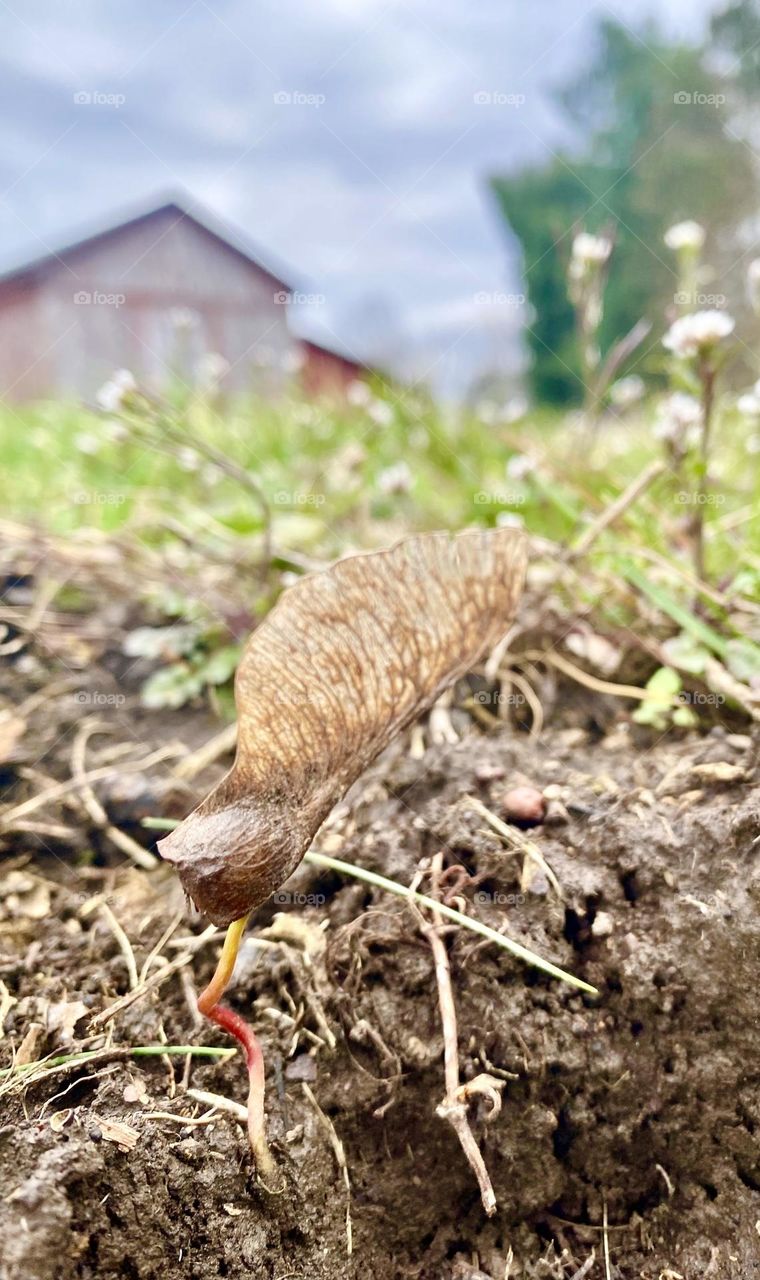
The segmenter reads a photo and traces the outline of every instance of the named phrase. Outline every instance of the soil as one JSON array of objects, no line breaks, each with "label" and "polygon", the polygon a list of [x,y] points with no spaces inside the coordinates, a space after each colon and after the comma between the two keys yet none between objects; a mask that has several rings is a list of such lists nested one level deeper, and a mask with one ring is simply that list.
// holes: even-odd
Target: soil
[{"label": "soil", "polygon": [[[458,745],[428,745],[419,759],[401,741],[360,781],[316,842],[321,850],[410,884],[422,861],[442,850],[459,906],[598,987],[596,999],[549,979],[462,928],[446,933],[457,1008],[462,1081],[486,1072],[505,1082],[500,1115],[473,1101],[469,1116],[493,1182],[498,1212],[489,1220],[454,1132],[435,1112],[443,1096],[442,1034],[431,948],[412,909],[384,892],[305,865],[251,924],[229,1000],[254,1023],[266,1055],[268,1128],[281,1183],[269,1191],[256,1180],[240,1120],[188,1097],[187,1085],[245,1102],[245,1074],[239,1058],[118,1057],[130,1045],[223,1045],[219,1030],[194,1018],[193,995],[212,973],[220,937],[205,937],[189,962],[114,1018],[105,1037],[88,1020],[129,990],[127,964],[112,926],[115,919],[131,943],[138,971],[176,919],[160,955],[170,961],[202,934],[168,869],[138,871],[94,829],[79,849],[47,832],[17,832],[6,843],[0,881],[0,970],[6,1064],[21,1045],[30,1059],[100,1046],[116,1051],[92,1063],[61,1063],[32,1083],[4,1092],[0,1134],[0,1233],[3,1280],[165,1280],[176,1277],[270,1280],[495,1280],[616,1277],[620,1280],[760,1278],[760,1032],[756,998],[760,933],[760,806],[757,741],[719,726],[703,736],[635,736],[619,706],[589,694],[556,708],[538,740],[509,726],[486,732],[457,710]],[[95,790],[111,816],[139,836],[138,813],[185,811],[222,773],[221,763],[178,788],[168,760],[144,771],[138,784],[107,778]],[[509,848],[465,799],[473,795],[498,815],[505,791],[528,783],[549,795],[545,822],[527,831],[557,881],[535,860]],[[215,728],[203,710],[146,716],[139,729],[143,753],[163,738],[196,745]],[[34,724],[48,755],[35,766],[48,777],[66,777],[70,729],[47,704]],[[24,800],[35,779],[10,767],[2,774],[2,800]],[[133,688],[127,688],[118,721],[138,724]]]}]

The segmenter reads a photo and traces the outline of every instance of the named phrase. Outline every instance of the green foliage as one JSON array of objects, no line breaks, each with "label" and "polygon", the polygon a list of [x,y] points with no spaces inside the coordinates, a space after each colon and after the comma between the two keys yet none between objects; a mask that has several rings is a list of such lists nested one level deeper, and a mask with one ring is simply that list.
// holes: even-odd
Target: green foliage
[{"label": "green foliage", "polygon": [[142,627],[130,632],[124,646],[125,654],[164,663],[144,682],[141,701],[148,709],[178,708],[197,697],[209,686],[225,685],[232,677],[240,657],[241,646],[224,643],[220,628],[192,622],[163,627]]},{"label": "green foliage", "polygon": [[688,706],[674,706],[676,699],[682,688],[682,681],[677,671],[669,667],[661,667],[656,670],[647,683],[644,698],[637,709],[633,712],[632,719],[637,723],[662,732],[667,728],[669,722],[682,727],[690,727],[697,722],[697,718]]},{"label": "green foliage", "polygon": [[[616,248],[600,335],[603,354],[643,316],[654,319],[672,305],[679,287],[671,255],[662,242],[667,226],[687,217],[697,219],[707,227],[713,252],[721,246],[733,260],[729,242],[740,220],[753,207],[757,189],[751,154],[740,140],[727,131],[726,82],[707,68],[703,50],[667,42],[651,27],[637,34],[609,19],[600,24],[597,46],[584,73],[559,96],[559,103],[582,140],[577,147],[513,177],[497,177],[492,184],[501,211],[521,243],[526,284],[535,317],[528,332],[534,393],[538,402],[571,403],[582,399],[572,308],[567,299],[565,272],[574,226],[593,231],[615,230]],[[705,283],[705,292],[726,291],[724,283]]]}]

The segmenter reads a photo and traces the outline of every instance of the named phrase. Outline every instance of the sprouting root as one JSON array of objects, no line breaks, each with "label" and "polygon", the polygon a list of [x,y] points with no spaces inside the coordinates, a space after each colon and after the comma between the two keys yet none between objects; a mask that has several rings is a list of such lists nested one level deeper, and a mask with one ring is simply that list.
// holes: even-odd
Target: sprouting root
[{"label": "sprouting root", "polygon": [[237,1013],[219,1002],[231,979],[248,916],[244,916],[229,925],[218,964],[211,981],[200,995],[197,1002],[199,1011],[238,1040],[244,1051],[249,1078],[248,1113],[248,1136],[258,1173],[264,1181],[274,1172],[274,1164],[266,1139],[264,1104],[265,1082],[263,1054],[258,1040],[253,1030]]}]

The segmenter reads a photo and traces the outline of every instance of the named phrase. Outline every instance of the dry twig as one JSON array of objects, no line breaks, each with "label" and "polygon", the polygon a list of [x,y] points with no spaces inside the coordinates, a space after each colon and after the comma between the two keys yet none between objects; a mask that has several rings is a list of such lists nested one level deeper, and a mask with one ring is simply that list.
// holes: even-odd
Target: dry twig
[{"label": "dry twig", "polygon": [[[459,1078],[458,1034],[456,1013],[447,948],[442,937],[443,918],[437,910],[432,910],[433,924],[427,924],[422,916],[421,930],[428,940],[433,953],[444,1044],[445,1095],[435,1112],[451,1124],[478,1182],[484,1210],[489,1217],[496,1212],[496,1200],[492,1184],[481,1153],[468,1121],[466,1100]],[[437,892],[442,866],[442,856],[439,852],[433,862],[433,890],[431,896]],[[495,1090],[504,1086],[502,1081],[493,1081]]]}]

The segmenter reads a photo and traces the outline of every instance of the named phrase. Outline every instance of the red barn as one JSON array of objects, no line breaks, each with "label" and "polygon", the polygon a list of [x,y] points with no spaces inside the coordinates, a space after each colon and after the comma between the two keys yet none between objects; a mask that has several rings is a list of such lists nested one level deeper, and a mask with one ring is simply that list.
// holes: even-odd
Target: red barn
[{"label": "red barn", "polygon": [[[195,385],[217,367],[229,365],[220,385],[233,394],[253,390],[269,396],[283,389],[300,369],[308,392],[339,391],[363,374],[361,365],[293,335],[287,322],[291,289],[277,270],[264,265],[260,253],[206,215],[172,200],[63,247],[0,276],[0,399],[22,401],[47,397],[89,399],[116,368],[127,368],[145,385],[158,391],[176,379]],[[224,362],[203,360],[212,353],[223,356]]]}]

